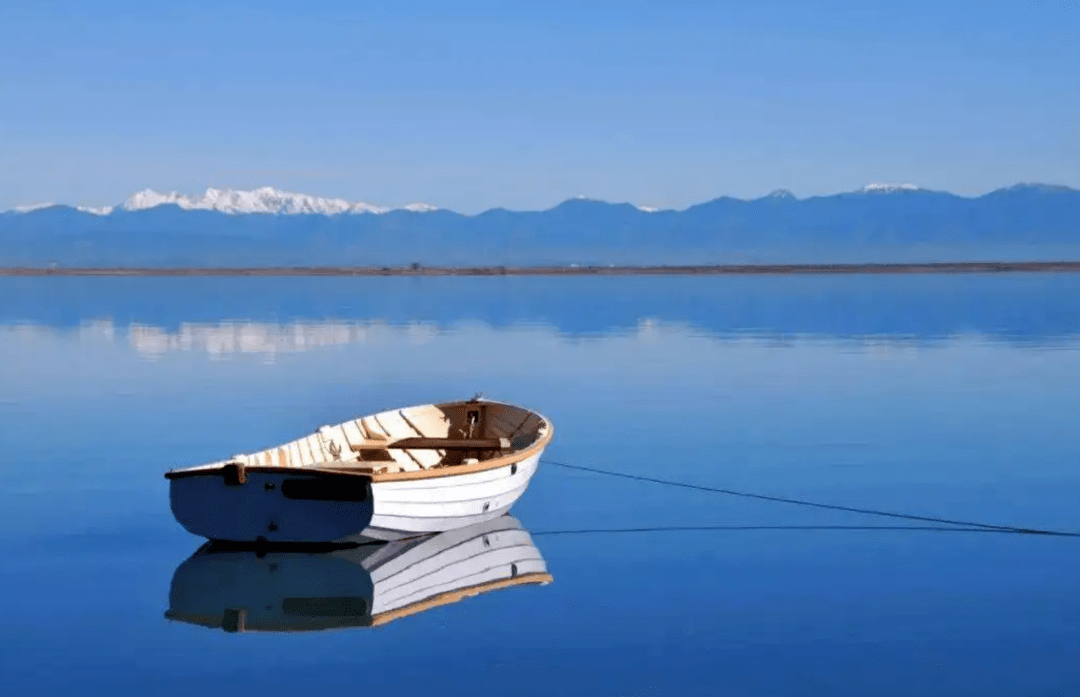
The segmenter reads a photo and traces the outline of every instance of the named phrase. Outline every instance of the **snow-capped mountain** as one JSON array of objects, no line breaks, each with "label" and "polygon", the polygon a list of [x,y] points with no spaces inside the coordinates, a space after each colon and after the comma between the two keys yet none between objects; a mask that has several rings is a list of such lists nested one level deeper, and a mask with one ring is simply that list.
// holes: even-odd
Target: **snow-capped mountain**
[{"label": "snow-capped mountain", "polygon": [[402,209],[407,211],[421,213],[438,211],[438,207],[424,203],[412,203],[404,206]]},{"label": "snow-capped mountain", "polygon": [[681,210],[651,211],[649,207],[575,197],[544,211],[491,210],[469,215],[445,211],[429,214],[434,207],[416,203],[394,212],[368,204],[280,191],[267,187],[250,191],[211,188],[199,196],[141,191],[113,209],[77,209],[71,206],[53,205],[0,215],[0,265],[162,265],[183,266],[459,265],[669,263],[702,263],[738,260],[807,261],[897,261],[917,258],[942,260],[1032,258],[1080,258],[1080,192],[1061,186],[1027,184],[970,197],[901,184],[872,184],[860,190],[798,199],[786,191],[753,199],[721,197]]},{"label": "snow-capped mountain", "polygon": [[[188,195],[175,192],[161,193],[151,189],[145,189],[132,194],[119,206],[74,206],[77,211],[97,215],[109,215],[115,211],[140,211],[164,205],[175,205],[184,210],[209,210],[229,214],[315,214],[326,215],[370,213],[381,214],[395,209],[359,202],[352,202],[336,198],[328,198],[280,190],[268,186],[248,191],[210,187],[201,195]],[[28,213],[59,205],[52,202],[17,206],[11,211],[17,213]],[[435,206],[424,203],[412,203],[401,208],[406,211],[422,213],[440,210]]]},{"label": "snow-capped mountain", "polygon": [[46,203],[30,204],[17,206],[12,209],[12,212],[19,213],[28,213],[49,208],[58,204],[50,202],[44,202]]},{"label": "snow-capped mountain", "polygon": [[[319,215],[362,214],[382,214],[395,210],[422,213],[443,210],[427,203],[413,203],[397,208],[384,207],[364,202],[354,202],[339,198],[331,198],[280,190],[267,185],[253,190],[208,187],[203,194],[188,195],[175,192],[162,193],[151,189],[139,190],[117,206],[75,206],[53,203],[42,203],[16,206],[7,213],[28,214],[55,207],[74,209],[83,213],[104,216],[117,212],[141,211],[165,205],[174,205],[183,210],[203,210],[231,214]],[[889,183],[875,182],[849,193],[872,194],[888,194],[908,192],[933,192],[911,183]],[[1063,185],[1023,183],[996,190],[990,194],[1013,193],[1019,191],[1036,191],[1042,193],[1067,193],[1075,190]],[[777,189],[760,198],[802,201],[794,193],[786,189]],[[674,210],[646,205],[632,204],[639,211],[649,213]],[[568,200],[613,205],[601,200],[579,195]],[[755,199],[721,198],[733,201],[751,201]]]},{"label": "snow-capped mountain", "polygon": [[113,212],[114,208],[113,206],[94,207],[86,206],[76,206],[76,210],[85,213],[96,215],[108,215]]},{"label": "snow-capped mountain", "polygon": [[869,183],[860,190],[861,193],[889,193],[918,191],[923,190],[919,186],[909,183]]},{"label": "snow-capped mountain", "polygon": [[[211,210],[231,214],[311,214],[334,215],[346,213],[384,213],[392,209],[361,202],[350,202],[343,199],[327,198],[292,192],[278,190],[272,187],[263,187],[249,191],[208,187],[204,194],[192,196],[172,192],[163,194],[147,188],[134,194],[121,205],[121,209],[127,211],[143,210],[170,203],[186,210]],[[417,203],[408,205],[403,208],[413,212],[430,212],[438,209],[428,204]]]}]

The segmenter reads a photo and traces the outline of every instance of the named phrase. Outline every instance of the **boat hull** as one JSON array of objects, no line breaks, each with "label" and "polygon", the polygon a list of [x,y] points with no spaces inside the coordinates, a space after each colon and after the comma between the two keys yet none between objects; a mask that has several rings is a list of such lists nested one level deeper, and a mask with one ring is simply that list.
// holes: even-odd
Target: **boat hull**
[{"label": "boat hull", "polygon": [[170,480],[170,503],[174,516],[187,531],[209,539],[236,542],[301,543],[344,543],[393,539],[460,528],[494,519],[506,513],[523,494],[539,464],[542,449],[519,461],[492,469],[456,475],[397,481],[373,482],[367,477],[287,468],[244,471],[245,482],[230,481],[228,473],[221,470],[197,472]]},{"label": "boat hull", "polygon": [[518,462],[510,463],[503,467],[466,474],[413,480],[383,482],[375,481],[372,485],[374,508],[372,519],[363,536],[371,539],[390,540],[412,535],[450,530],[475,524],[496,518],[506,513],[523,494],[536,471],[542,454],[541,450]]}]

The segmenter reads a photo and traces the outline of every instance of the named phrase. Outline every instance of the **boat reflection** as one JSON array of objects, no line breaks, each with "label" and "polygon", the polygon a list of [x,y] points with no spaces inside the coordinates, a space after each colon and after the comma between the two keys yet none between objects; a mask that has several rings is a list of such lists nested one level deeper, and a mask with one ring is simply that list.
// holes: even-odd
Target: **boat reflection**
[{"label": "boat reflection", "polygon": [[255,631],[305,631],[352,627],[375,627],[406,616],[486,592],[519,585],[546,584],[553,580],[531,537],[518,520],[508,515],[488,521],[446,532],[388,542],[374,542],[332,551],[258,551],[207,543],[175,569],[165,618],[232,632]]}]

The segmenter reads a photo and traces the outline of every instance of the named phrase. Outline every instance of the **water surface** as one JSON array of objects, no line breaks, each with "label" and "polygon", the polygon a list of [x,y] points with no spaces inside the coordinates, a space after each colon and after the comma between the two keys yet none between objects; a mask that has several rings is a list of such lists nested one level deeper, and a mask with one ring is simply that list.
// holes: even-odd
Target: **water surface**
[{"label": "water surface", "polygon": [[0,537],[3,616],[0,687],[7,695],[108,692],[292,694],[321,689],[411,694],[601,695],[1003,695],[1070,694],[1080,688],[1080,601],[1075,591],[1080,540],[970,531],[831,529],[835,526],[905,525],[899,521],[672,488],[543,465],[514,512],[541,553],[555,582],[495,591],[368,628],[296,633],[231,633],[165,619],[173,575],[201,544],[171,519],[163,470],[281,443],[318,426],[394,406],[483,395],[536,408],[556,424],[550,460],[764,494],[1026,527],[1080,530],[1080,277],[1012,274],[1007,276],[511,279],[0,279]]}]

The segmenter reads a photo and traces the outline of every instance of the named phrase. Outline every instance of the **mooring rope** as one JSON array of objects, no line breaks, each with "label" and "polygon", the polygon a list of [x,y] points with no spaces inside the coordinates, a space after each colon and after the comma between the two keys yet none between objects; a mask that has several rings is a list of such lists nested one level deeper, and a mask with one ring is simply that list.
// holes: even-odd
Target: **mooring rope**
[{"label": "mooring rope", "polygon": [[543,459],[544,463],[570,469],[627,479],[759,500],[797,505],[822,509],[933,523],[967,529],[972,529],[1023,534],[1068,537],[1080,537],[1080,532],[1033,528],[958,520],[931,516],[925,516],[873,509],[817,502],[801,499],[753,493],[633,474]]},{"label": "mooring rope", "polygon": [[738,531],[912,531],[1017,534],[1015,530],[990,528],[929,525],[882,525],[878,526],[860,525],[723,525],[680,525],[641,527],[561,529],[530,531],[530,536],[548,536],[594,534],[673,532]]}]

